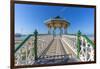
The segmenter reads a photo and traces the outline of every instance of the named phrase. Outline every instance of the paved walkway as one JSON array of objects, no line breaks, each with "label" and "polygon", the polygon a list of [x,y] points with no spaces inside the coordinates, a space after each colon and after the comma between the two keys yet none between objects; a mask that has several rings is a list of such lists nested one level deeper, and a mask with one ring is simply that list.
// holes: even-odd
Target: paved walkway
[{"label": "paved walkway", "polygon": [[45,55],[49,56],[60,55],[65,55],[66,54],[63,49],[63,47],[60,41],[60,37],[58,36],[56,37],[55,37],[53,42],[48,50]]},{"label": "paved walkway", "polygon": [[62,45],[60,38],[60,36],[56,36],[53,41],[47,49],[48,50],[44,51],[43,56],[42,54],[37,62],[39,64],[66,64],[66,63],[68,59],[68,57]]}]

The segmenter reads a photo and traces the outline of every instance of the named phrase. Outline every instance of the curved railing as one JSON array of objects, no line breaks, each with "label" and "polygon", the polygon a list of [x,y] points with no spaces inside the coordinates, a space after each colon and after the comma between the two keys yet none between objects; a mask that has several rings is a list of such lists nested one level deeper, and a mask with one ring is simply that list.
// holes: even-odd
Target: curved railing
[{"label": "curved railing", "polygon": [[53,36],[51,35],[46,35],[41,37],[40,35],[38,38],[37,47],[38,45],[37,49],[37,53],[38,51],[37,56],[40,57],[40,54],[41,56],[44,51],[52,41],[53,40]]},{"label": "curved railing", "polygon": [[77,56],[77,45],[76,47],[77,43],[77,39],[76,41],[77,37],[74,35],[64,35],[62,36],[62,40],[64,43],[63,44],[65,43],[65,45],[63,45],[65,49],[67,53],[70,57],[71,58]]},{"label": "curved railing", "polygon": [[[37,35],[37,38],[34,38],[36,37],[32,34],[30,35],[29,35],[16,47],[15,48],[15,65],[30,65],[34,64],[36,60],[35,61],[35,56],[37,56],[36,58],[38,59],[48,47],[48,46],[53,40],[53,35]],[[63,47],[64,47],[66,52],[68,52],[66,53],[72,56],[69,58],[74,58],[79,57],[76,59],[79,59],[79,61],[94,61],[94,55],[95,45],[86,35],[82,35],[81,32],[78,32],[77,36],[75,35],[62,35],[62,39],[61,40],[63,43]]]},{"label": "curved railing", "polygon": [[32,64],[34,62],[30,62],[28,61],[33,61],[34,59],[34,48],[33,41],[34,43],[34,38],[32,36],[34,35],[28,35],[15,49],[15,65],[19,65],[28,64]]},{"label": "curved railing", "polygon": [[19,51],[19,47],[20,49],[23,45],[32,35],[28,35],[20,44],[21,45],[18,45],[15,49],[15,53],[18,49]]},{"label": "curved railing", "polygon": [[94,54],[95,46],[95,45],[92,40],[89,39],[86,35],[82,35],[80,31],[79,30],[77,37],[77,55],[79,59],[80,57],[81,61],[94,61],[94,56],[95,52]]},{"label": "curved railing", "polygon": [[82,35],[87,41],[87,43],[88,41],[90,45],[94,47],[92,48],[95,48],[95,46],[94,42],[89,39],[86,35]]},{"label": "curved railing", "polygon": [[[38,35],[37,38],[37,47],[35,50],[35,44],[34,43],[35,39],[34,35],[28,35],[15,49],[15,65],[31,65],[35,63],[35,57],[37,53],[37,58],[39,57],[48,46],[51,41],[53,40],[53,36],[51,35],[44,35],[46,36],[42,35]],[[37,49],[37,52],[36,51]]]},{"label": "curved railing", "polygon": [[95,45],[92,40],[89,39],[86,35],[82,35],[80,31],[79,31],[77,35],[63,35],[62,37],[62,41],[65,43],[62,43],[66,45],[64,47],[67,53],[68,55],[69,53],[69,57],[71,54],[71,59],[73,57],[78,59],[80,61],[94,61],[94,55]]}]

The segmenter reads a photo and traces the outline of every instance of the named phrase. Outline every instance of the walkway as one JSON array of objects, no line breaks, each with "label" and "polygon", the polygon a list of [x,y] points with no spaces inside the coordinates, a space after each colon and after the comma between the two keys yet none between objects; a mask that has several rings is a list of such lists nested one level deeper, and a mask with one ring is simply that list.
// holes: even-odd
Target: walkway
[{"label": "walkway", "polygon": [[37,63],[40,64],[46,64],[44,63],[49,64],[55,64],[53,63],[58,64],[62,64],[60,63],[64,64],[67,63],[68,57],[62,45],[60,38],[60,36],[56,36],[53,41],[51,45],[47,48],[47,50],[43,52],[43,53],[40,57]]}]

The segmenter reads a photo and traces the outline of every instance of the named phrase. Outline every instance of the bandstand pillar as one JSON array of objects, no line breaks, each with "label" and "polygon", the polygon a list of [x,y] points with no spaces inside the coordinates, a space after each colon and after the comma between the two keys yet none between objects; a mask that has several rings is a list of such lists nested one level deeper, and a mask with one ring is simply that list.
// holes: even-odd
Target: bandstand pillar
[{"label": "bandstand pillar", "polygon": [[67,28],[64,28],[64,34],[67,34]]},{"label": "bandstand pillar", "polygon": [[51,34],[51,31],[50,33],[51,28],[49,26],[48,29],[48,34]]},{"label": "bandstand pillar", "polygon": [[53,36],[56,36],[56,27],[54,27],[53,32]]},{"label": "bandstand pillar", "polygon": [[60,36],[61,36],[63,32],[62,27],[58,28],[60,29]]},{"label": "bandstand pillar", "polygon": [[[48,19],[46,22],[46,24],[48,28],[48,34],[53,34],[53,36],[56,36],[56,28],[59,28],[60,32],[59,31],[60,36],[64,34],[67,34],[67,27],[68,27],[70,23],[64,19],[59,16],[56,16],[56,17]],[[51,28],[53,28],[52,32],[51,33]]]}]

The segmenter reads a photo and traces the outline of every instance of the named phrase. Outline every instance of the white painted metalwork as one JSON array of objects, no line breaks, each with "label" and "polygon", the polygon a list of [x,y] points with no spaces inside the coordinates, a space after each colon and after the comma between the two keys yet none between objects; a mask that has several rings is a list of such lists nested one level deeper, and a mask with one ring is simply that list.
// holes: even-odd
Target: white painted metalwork
[{"label": "white painted metalwork", "polygon": [[71,47],[71,49],[77,56],[77,48],[76,44],[77,46],[77,41],[76,40],[77,36],[71,35],[64,35],[63,34],[62,39],[66,44],[67,45],[68,45],[70,49]]},{"label": "white painted metalwork", "polygon": [[31,37],[18,49],[15,53],[15,65],[20,65],[33,64],[34,60],[34,53],[33,51],[34,47],[34,43],[33,45],[34,41],[34,39],[35,38]]},{"label": "white painted metalwork", "polygon": [[[34,36],[30,36],[30,38],[28,38],[28,39],[15,53],[15,63],[16,67],[18,65],[30,65],[34,64],[35,60],[34,55]],[[44,35],[46,36],[42,35],[40,36],[38,36],[37,45],[37,52],[38,58],[40,56],[42,52],[46,49],[49,43],[53,40],[53,36],[49,35],[48,36]]]},{"label": "white painted metalwork", "polygon": [[80,57],[81,61],[94,61],[94,45],[89,42],[85,37],[81,36],[80,37],[81,45],[80,46],[79,59]]},{"label": "white painted metalwork", "polygon": [[[19,49],[15,51],[15,63],[16,67],[18,65],[30,65],[34,64],[35,61],[34,56],[34,36],[30,36],[26,41],[26,42],[23,43],[22,46],[21,45]],[[91,42],[91,39],[89,42],[89,39],[84,36],[81,35],[80,38],[80,43],[81,41],[80,46],[79,58],[77,58],[78,59],[80,59],[80,61],[94,61],[94,46]],[[69,50],[73,50],[72,51],[75,55],[71,54],[71,57],[69,58],[73,58],[73,56],[76,56],[75,58],[76,60],[77,55],[78,54],[77,51],[78,47],[77,49],[77,36],[71,35],[62,35],[61,41],[62,41],[64,47],[68,54],[68,51],[66,50],[67,46],[71,49]],[[39,57],[48,46],[53,39],[53,36],[51,35],[40,35],[39,37],[38,35],[37,44],[37,56]],[[67,45],[66,47],[64,44],[64,43]]]},{"label": "white painted metalwork", "polygon": [[[94,61],[94,47],[95,47],[94,44],[87,36],[84,36],[82,35],[80,36],[80,42],[82,42],[80,43],[81,45],[80,45],[79,60],[81,60],[81,61]],[[77,57],[78,53],[77,53],[77,50],[78,48],[77,48],[77,36],[72,36],[72,35],[64,35],[62,37],[62,41],[66,44],[66,46],[64,46],[64,48],[67,48],[66,46],[68,46],[74,52],[75,55],[74,56],[76,56]],[[73,56],[73,54],[71,54]],[[66,50],[67,50],[67,49]],[[68,52],[68,51],[67,51]]]}]

